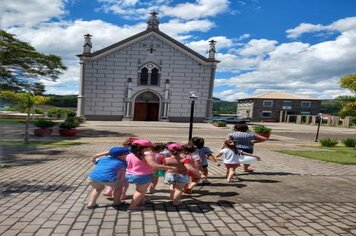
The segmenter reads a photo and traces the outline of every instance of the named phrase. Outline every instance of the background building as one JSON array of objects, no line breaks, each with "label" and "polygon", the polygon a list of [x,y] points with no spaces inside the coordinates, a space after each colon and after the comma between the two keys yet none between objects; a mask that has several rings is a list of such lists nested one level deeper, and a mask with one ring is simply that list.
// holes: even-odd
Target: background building
[{"label": "background building", "polygon": [[249,98],[239,99],[237,105],[237,115],[244,118],[249,118],[253,121],[270,121],[274,122],[285,121],[287,115],[316,115],[320,112],[321,100],[317,99],[300,96],[294,94],[279,92],[272,92],[263,94],[250,97]]},{"label": "background building", "polygon": [[78,116],[83,116],[90,120],[131,120],[154,121],[162,120],[177,121],[188,121],[190,114],[190,92],[194,91],[199,97],[195,103],[195,121],[202,121],[212,115],[212,98],[216,66],[218,62],[215,58],[215,41],[210,41],[209,57],[207,58],[192,50],[159,30],[159,20],[156,13],[151,13],[147,23],[147,30],[96,52],[91,52],[92,44],[90,34],[85,35],[84,49],[83,53],[79,55],[81,68],[80,81],[80,90],[78,98]]}]

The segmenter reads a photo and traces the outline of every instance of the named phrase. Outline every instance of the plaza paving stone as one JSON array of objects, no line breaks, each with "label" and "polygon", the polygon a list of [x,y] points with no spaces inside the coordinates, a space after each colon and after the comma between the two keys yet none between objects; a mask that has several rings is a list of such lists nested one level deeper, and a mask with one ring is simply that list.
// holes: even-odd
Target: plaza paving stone
[{"label": "plaza paving stone", "polygon": [[[170,141],[187,142],[187,124],[180,123],[140,122],[87,122],[82,127],[80,136],[73,140],[82,144],[68,147],[19,148],[3,147],[0,152],[2,161],[11,167],[0,171],[0,235],[356,235],[356,166],[335,164],[281,154],[272,151],[279,149],[304,149],[299,144],[313,144],[314,135],[309,133],[312,127],[272,124],[274,133],[270,141],[256,145],[256,154],[261,155],[262,161],[255,164],[255,174],[246,174],[238,170],[239,181],[227,183],[224,177],[225,169],[210,163],[209,172],[211,185],[197,187],[192,195],[183,197],[184,205],[179,208],[172,206],[168,199],[168,187],[160,180],[157,193],[150,196],[154,204],[147,205],[144,212],[126,213],[127,205],[115,210],[110,204],[112,202],[104,197],[99,198],[99,208],[92,210],[85,209],[88,194],[91,189],[86,182],[86,175],[92,166],[90,159],[93,154],[106,150],[121,143],[126,137],[133,136],[150,139],[154,141]],[[205,137],[207,146],[217,152],[230,129],[213,127],[207,124],[195,124],[194,134]],[[333,133],[340,137],[356,136],[355,129],[327,128],[321,127],[325,130],[321,134]],[[1,139],[19,140],[22,136],[15,125],[13,133],[7,132]],[[133,190],[131,186],[127,194],[132,194]],[[54,135],[53,140],[61,139]]]}]

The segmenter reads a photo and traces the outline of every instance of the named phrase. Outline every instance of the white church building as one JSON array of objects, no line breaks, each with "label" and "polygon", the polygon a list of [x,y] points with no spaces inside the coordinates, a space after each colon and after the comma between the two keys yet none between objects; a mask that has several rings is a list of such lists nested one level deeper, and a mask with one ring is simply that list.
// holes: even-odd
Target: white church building
[{"label": "white church building", "polygon": [[146,30],[133,36],[97,51],[92,52],[91,34],[85,35],[84,49],[82,54],[77,55],[80,59],[80,85],[77,115],[82,116],[89,120],[119,120],[154,121],[188,121],[190,116],[190,96],[192,91],[199,96],[195,101],[195,121],[202,121],[212,115],[213,90],[216,67],[219,62],[215,58],[215,41],[211,39],[208,59],[159,30],[159,19],[154,11],[148,19]]}]

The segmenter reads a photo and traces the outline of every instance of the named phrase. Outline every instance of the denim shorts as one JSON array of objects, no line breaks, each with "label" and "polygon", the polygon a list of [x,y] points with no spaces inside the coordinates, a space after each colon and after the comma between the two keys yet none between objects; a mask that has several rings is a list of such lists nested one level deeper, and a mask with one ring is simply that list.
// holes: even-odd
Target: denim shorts
[{"label": "denim shorts", "polygon": [[152,181],[153,174],[145,175],[134,175],[126,173],[126,175],[125,176],[128,181],[128,183],[135,184],[146,184]]},{"label": "denim shorts", "polygon": [[189,183],[189,180],[188,175],[179,174],[171,173],[166,173],[165,178],[165,183],[172,184],[176,183],[180,183],[184,184]]}]

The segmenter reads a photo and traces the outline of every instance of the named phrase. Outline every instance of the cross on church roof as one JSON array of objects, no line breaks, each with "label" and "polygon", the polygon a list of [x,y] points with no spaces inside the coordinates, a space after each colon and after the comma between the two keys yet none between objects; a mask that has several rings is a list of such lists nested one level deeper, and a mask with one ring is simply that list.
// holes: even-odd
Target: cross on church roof
[{"label": "cross on church roof", "polygon": [[91,38],[93,36],[89,34],[89,33],[85,35],[83,35],[87,38]]},{"label": "cross on church roof", "polygon": [[157,16],[158,14],[158,13],[154,11],[150,13],[152,16]]}]

